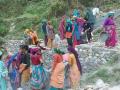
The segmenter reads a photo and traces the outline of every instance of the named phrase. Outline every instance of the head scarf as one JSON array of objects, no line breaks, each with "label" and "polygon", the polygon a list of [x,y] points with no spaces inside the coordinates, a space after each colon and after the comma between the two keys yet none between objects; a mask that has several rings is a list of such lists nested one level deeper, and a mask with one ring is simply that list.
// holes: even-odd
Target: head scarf
[{"label": "head scarf", "polygon": [[55,54],[53,56],[54,63],[53,64],[53,70],[54,70],[57,64],[62,62],[63,61],[62,54],[63,52],[59,49],[55,48],[54,50]]},{"label": "head scarf", "polygon": [[77,65],[80,72],[82,75],[82,67],[79,59],[78,54],[73,47],[69,46],[68,47],[68,51],[74,54],[74,55],[76,59]]},{"label": "head scarf", "polygon": [[54,51],[55,53],[60,54],[64,54],[64,52],[59,49],[55,48]]},{"label": "head scarf", "polygon": [[109,12],[108,15],[108,17],[113,16],[114,16],[114,13],[116,12]]},{"label": "head scarf", "polygon": [[54,54],[53,57],[53,61],[54,59],[53,64],[53,70],[56,68],[57,64],[62,62],[63,60],[62,55],[58,54]]}]

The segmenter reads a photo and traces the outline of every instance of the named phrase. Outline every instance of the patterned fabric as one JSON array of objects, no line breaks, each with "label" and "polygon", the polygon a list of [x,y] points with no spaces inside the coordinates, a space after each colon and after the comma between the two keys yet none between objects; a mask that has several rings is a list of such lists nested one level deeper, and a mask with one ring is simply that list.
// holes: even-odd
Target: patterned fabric
[{"label": "patterned fabric", "polygon": [[19,53],[15,53],[15,54],[11,56],[7,62],[7,66],[9,71],[9,75],[11,84],[13,90],[16,90],[20,85],[20,74],[18,70],[20,63],[21,54]]},{"label": "patterned fabric", "polygon": [[7,69],[4,64],[4,62],[0,61],[0,90],[7,90],[7,86],[6,81],[5,79],[8,73]]},{"label": "patterned fabric", "polygon": [[103,27],[104,25],[105,31],[105,32],[109,34],[109,38],[106,40],[105,44],[108,48],[110,46],[115,47],[116,44],[118,40],[117,39],[116,26],[113,18],[107,18],[105,21]]},{"label": "patterned fabric", "polygon": [[[44,66],[38,65],[33,65],[32,67],[32,71],[31,84],[33,89],[41,89],[46,88],[48,84],[49,82],[47,81],[49,81],[48,75],[44,68],[42,67]],[[47,82],[48,82],[48,83],[47,83]]]}]

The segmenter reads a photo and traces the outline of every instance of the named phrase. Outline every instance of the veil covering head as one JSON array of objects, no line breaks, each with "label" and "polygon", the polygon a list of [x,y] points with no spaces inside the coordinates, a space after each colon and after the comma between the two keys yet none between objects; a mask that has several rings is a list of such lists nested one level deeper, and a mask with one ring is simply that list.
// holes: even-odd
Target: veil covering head
[{"label": "veil covering head", "polygon": [[78,55],[77,51],[71,46],[68,46],[68,51],[74,54],[75,58],[76,58],[76,62],[81,75],[82,75],[82,68]]},{"label": "veil covering head", "polygon": [[108,13],[108,17],[114,16],[115,12],[112,12],[112,11]]}]

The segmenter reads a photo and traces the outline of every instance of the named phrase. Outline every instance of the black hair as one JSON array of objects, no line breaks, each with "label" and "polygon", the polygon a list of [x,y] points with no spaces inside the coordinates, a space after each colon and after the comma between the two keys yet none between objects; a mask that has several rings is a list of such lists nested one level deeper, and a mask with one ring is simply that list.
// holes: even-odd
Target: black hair
[{"label": "black hair", "polygon": [[0,61],[2,58],[2,54],[0,57]]},{"label": "black hair", "polygon": [[29,49],[28,45],[20,45],[20,47],[19,45],[20,49],[26,49],[24,50],[29,51]]}]

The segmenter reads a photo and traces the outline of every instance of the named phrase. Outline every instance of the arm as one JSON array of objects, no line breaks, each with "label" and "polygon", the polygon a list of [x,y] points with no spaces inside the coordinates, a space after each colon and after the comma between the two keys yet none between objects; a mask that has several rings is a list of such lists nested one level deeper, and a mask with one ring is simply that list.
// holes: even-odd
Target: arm
[{"label": "arm", "polygon": [[16,56],[17,56],[18,53],[16,53],[12,56],[11,57],[8,61],[7,64],[8,69],[10,65],[13,61],[14,61]]}]

